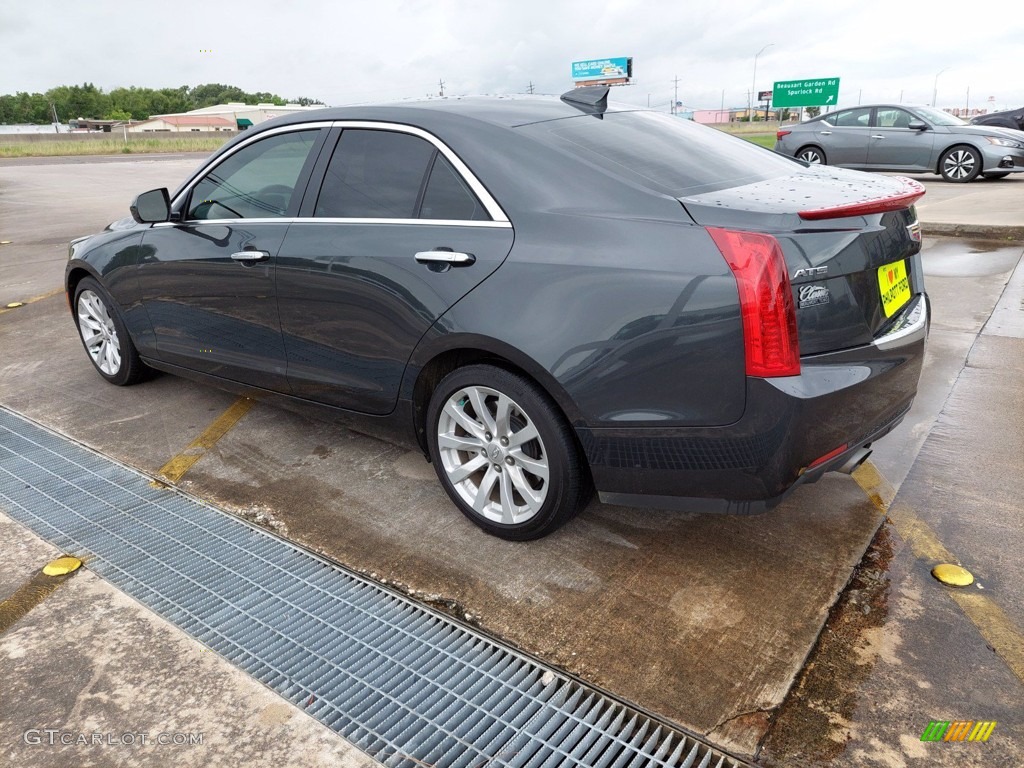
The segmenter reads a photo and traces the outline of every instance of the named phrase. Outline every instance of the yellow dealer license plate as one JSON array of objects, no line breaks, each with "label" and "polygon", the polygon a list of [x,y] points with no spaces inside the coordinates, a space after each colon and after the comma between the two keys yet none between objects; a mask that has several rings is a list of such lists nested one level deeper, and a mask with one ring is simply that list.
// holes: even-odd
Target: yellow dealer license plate
[{"label": "yellow dealer license plate", "polygon": [[905,261],[899,261],[880,267],[877,272],[880,292],[884,313],[887,318],[891,317],[911,299],[911,291]]}]

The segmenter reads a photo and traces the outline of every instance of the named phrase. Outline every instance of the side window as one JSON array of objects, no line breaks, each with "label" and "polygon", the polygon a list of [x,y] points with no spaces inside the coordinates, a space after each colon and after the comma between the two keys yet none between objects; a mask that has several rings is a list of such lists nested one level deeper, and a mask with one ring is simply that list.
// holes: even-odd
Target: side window
[{"label": "side window", "polygon": [[342,134],[329,163],[314,213],[318,217],[363,218],[415,218],[424,180],[436,150],[429,142],[416,136],[390,131],[359,129],[346,129]]},{"label": "side window", "polygon": [[437,153],[421,204],[420,218],[429,219],[462,220],[489,220],[489,217],[481,204],[462,178],[443,155]]},{"label": "side window", "polygon": [[851,109],[836,113],[834,119],[830,122],[837,127],[869,127],[871,108],[863,108]]},{"label": "side window", "polygon": [[288,214],[302,169],[318,136],[319,130],[315,129],[275,135],[256,142],[238,151],[222,162],[192,189],[186,219],[262,218],[282,217]]},{"label": "side window", "polygon": [[887,128],[908,128],[913,116],[908,111],[898,108],[878,108],[876,111],[876,126]]}]

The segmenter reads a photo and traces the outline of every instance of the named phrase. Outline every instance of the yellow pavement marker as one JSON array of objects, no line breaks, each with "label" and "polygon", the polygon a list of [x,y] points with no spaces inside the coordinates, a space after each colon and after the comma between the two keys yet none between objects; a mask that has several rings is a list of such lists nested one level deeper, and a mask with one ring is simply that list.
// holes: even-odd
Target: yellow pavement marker
[{"label": "yellow pavement marker", "polygon": [[65,292],[63,288],[59,288],[23,301],[10,302],[5,306],[0,308],[0,314],[11,311],[14,309],[45,299],[49,298],[55,295],[62,294]]},{"label": "yellow pavement marker", "polygon": [[[887,516],[901,537],[907,542],[918,559],[939,564],[955,564],[960,560],[946,547],[927,523],[906,503],[893,503],[897,492],[870,460],[863,463],[852,476],[879,511]],[[954,588],[946,592],[979,631],[981,635],[1020,680],[1024,683],[1024,634],[996,602],[984,593]]]},{"label": "yellow pavement marker", "polygon": [[65,556],[53,561],[34,574],[33,577],[8,598],[0,602],[0,635],[5,632],[33,608],[41,603],[82,566],[82,562],[77,557]]},{"label": "yellow pavement marker", "polygon": [[255,401],[241,397],[207,427],[201,435],[194,440],[181,452],[168,461],[159,471],[158,475],[169,483],[176,483],[211,448],[250,410]]}]

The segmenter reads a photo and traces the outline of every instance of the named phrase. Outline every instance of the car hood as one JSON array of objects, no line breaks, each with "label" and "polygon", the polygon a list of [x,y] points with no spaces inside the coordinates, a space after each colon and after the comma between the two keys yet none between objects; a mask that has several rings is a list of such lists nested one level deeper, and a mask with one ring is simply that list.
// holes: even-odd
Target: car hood
[{"label": "car hood", "polygon": [[840,207],[898,196],[906,192],[913,183],[900,177],[893,177],[827,166],[810,166],[796,171],[790,175],[698,195],[678,198],[692,218],[699,224],[706,226],[724,226],[768,230],[789,230],[813,225],[799,217],[800,212]]},{"label": "car hood", "polygon": [[1000,136],[1018,141],[1024,143],[1024,131],[999,126],[987,125],[966,125],[964,126],[945,126],[951,133],[982,136],[987,135]]}]

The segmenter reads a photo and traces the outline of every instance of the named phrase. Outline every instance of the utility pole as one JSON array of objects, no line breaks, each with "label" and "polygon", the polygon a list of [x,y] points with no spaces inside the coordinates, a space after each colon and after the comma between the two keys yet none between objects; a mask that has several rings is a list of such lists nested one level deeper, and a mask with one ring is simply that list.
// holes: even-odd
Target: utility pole
[{"label": "utility pole", "polygon": [[679,79],[677,75],[674,79],[674,96],[672,104],[671,114],[676,115],[676,106],[678,102],[678,85]]},{"label": "utility pole", "polygon": [[530,82],[527,89],[529,94],[532,95],[534,94],[534,85],[531,80]]},{"label": "utility pole", "polygon": [[444,88],[445,84],[443,80],[439,79],[440,93],[440,97],[444,97]]}]

